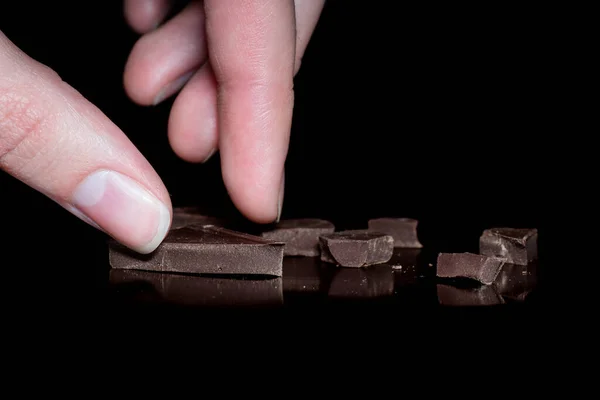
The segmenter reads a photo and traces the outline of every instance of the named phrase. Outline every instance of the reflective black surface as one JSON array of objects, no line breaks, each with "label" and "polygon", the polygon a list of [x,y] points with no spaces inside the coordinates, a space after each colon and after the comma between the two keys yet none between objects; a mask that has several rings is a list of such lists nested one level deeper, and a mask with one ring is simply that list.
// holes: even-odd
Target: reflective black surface
[{"label": "reflective black surface", "polygon": [[225,308],[229,309],[303,307],[310,305],[332,305],[355,304],[390,305],[424,307],[485,307],[527,303],[530,295],[536,290],[538,264],[526,266],[505,265],[492,285],[481,285],[473,281],[440,279],[436,278],[435,253],[414,249],[397,249],[389,263],[365,268],[341,268],[321,261],[315,257],[288,257],[284,259],[283,278],[255,278],[240,276],[199,276],[113,269],[109,271],[105,295],[109,303],[118,306],[165,305],[204,308]]}]

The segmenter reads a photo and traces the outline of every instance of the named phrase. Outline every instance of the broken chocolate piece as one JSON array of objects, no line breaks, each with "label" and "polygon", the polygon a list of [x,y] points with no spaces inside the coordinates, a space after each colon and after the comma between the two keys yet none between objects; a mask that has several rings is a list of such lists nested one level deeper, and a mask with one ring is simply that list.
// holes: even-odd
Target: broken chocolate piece
[{"label": "broken chocolate piece", "polygon": [[525,265],[537,259],[537,245],[538,233],[536,229],[498,228],[484,230],[480,238],[480,254],[488,256],[492,256],[506,259],[506,263],[521,265]]},{"label": "broken chocolate piece", "polygon": [[417,232],[418,220],[407,218],[377,218],[368,221],[368,229],[375,232],[379,232],[391,235],[394,240],[394,247],[407,248],[421,248],[423,247],[418,238]]},{"label": "broken chocolate piece", "polygon": [[468,253],[439,253],[437,260],[437,276],[441,278],[466,278],[475,280],[487,285],[492,284],[499,273],[504,263],[503,259]]},{"label": "broken chocolate piece", "polygon": [[146,255],[141,255],[129,250],[115,241],[111,241],[109,259],[112,267],[118,269],[132,269],[152,271],[198,274],[237,274],[282,276],[282,265],[284,244],[267,240],[262,238],[214,226],[191,225],[186,227],[171,230],[159,247],[153,253]]},{"label": "broken chocolate piece", "polygon": [[189,306],[230,307],[247,307],[280,306],[283,302],[282,278],[276,278],[255,280],[226,278],[151,272],[135,270],[118,270],[114,269],[110,271],[109,283],[116,288],[121,288],[124,292],[130,284],[146,285],[152,288],[160,302],[172,304]]},{"label": "broken chocolate piece", "polygon": [[392,257],[394,246],[394,242],[392,236],[386,234],[364,230],[349,230],[320,236],[321,259],[326,262],[335,264],[344,267],[354,267],[356,268],[385,263]]},{"label": "broken chocolate piece", "polygon": [[459,287],[441,284],[437,284],[437,294],[439,303],[444,306],[491,306],[504,304],[502,297],[496,293],[494,289],[490,286],[484,285],[477,287]]},{"label": "broken chocolate piece", "polygon": [[334,298],[372,298],[392,296],[394,292],[394,275],[390,266],[384,265],[378,265],[367,268],[355,269],[343,268],[337,270],[330,284],[328,296]]},{"label": "broken chocolate piece", "polygon": [[208,216],[203,214],[197,209],[193,207],[179,207],[173,209],[173,216],[172,220],[171,229],[176,229],[187,226],[192,225],[209,225],[222,226],[225,224],[219,218],[213,217]]},{"label": "broken chocolate piece", "polygon": [[335,229],[334,225],[330,222],[318,219],[291,219],[282,221],[276,224],[272,230],[263,232],[261,236],[264,238],[285,243],[284,256],[295,256],[316,257],[320,255],[319,240],[320,236],[326,234],[333,233]]}]

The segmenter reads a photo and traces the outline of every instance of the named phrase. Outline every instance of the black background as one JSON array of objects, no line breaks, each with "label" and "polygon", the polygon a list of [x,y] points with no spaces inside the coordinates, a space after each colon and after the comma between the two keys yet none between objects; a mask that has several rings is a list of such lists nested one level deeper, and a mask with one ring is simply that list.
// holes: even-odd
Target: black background
[{"label": "black background", "polygon": [[[542,162],[544,134],[553,118],[547,106],[552,88],[547,84],[548,46],[543,10],[493,3],[466,6],[332,0],[327,4],[306,53],[295,83],[296,101],[290,149],[286,165],[286,191],[282,217],[319,217],[332,220],[339,228],[366,227],[367,218],[382,216],[414,217],[420,220],[419,235],[424,245],[440,251],[476,251],[481,230],[491,226],[538,227],[543,261],[545,233],[543,183],[548,175]],[[104,2],[38,2],[16,2],[0,12],[0,29],[26,53],[57,71],[61,77],[96,105],[126,133],[159,173],[171,194],[174,206],[198,204],[231,208],[221,179],[218,155],[206,165],[191,165],[177,158],[168,145],[166,128],[171,101],[156,107],[139,107],[127,98],[122,85],[122,73],[129,52],[138,37],[124,23],[121,1]],[[102,282],[108,264],[105,236],[8,175],[0,175],[3,251],[15,257],[2,268],[18,272],[29,286],[43,287],[55,297],[87,299]]]}]

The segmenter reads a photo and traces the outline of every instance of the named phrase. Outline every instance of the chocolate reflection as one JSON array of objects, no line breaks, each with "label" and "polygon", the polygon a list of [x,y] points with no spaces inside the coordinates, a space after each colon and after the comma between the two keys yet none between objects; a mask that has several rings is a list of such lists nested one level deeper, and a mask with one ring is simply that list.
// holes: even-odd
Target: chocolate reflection
[{"label": "chocolate reflection", "polygon": [[505,304],[501,296],[497,294],[493,287],[484,285],[473,287],[465,287],[453,286],[445,284],[437,284],[437,290],[438,300],[441,305],[448,306],[489,306],[503,304]]},{"label": "chocolate reflection", "polygon": [[374,298],[392,296],[394,292],[394,274],[392,268],[388,265],[376,265],[365,268],[337,268],[333,276],[330,284],[328,293],[329,297],[343,299],[370,298]]},{"label": "chocolate reflection", "polygon": [[505,264],[495,280],[491,285],[481,285],[471,281],[461,280],[444,280],[444,284],[437,284],[437,288],[438,300],[441,305],[456,306],[486,306],[504,304],[508,301],[515,301],[520,302],[525,300],[529,294],[534,290],[537,283],[537,263],[532,263],[527,266],[523,266],[512,264]]},{"label": "chocolate reflection", "polygon": [[534,289],[537,283],[537,263],[535,262],[526,266],[511,264],[505,264],[493,284],[495,291],[506,299],[514,301],[525,301],[530,292]]},{"label": "chocolate reflection", "polygon": [[249,279],[240,279],[233,277],[212,277],[175,274],[132,270],[125,270],[111,269],[109,283],[118,290],[125,291],[129,290],[138,295],[136,299],[142,301],[146,300],[163,302],[187,306],[230,307],[239,307],[275,306],[283,304],[283,286],[281,278]]},{"label": "chocolate reflection", "polygon": [[325,263],[321,261],[319,257],[284,257],[283,264],[283,288],[284,292],[295,293],[314,293],[326,291],[327,279],[329,268]]}]

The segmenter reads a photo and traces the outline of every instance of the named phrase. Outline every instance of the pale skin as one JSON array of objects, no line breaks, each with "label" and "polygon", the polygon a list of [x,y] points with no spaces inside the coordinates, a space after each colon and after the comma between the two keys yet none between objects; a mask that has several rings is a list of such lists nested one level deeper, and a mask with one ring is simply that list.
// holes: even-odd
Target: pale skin
[{"label": "pale skin", "polygon": [[[124,70],[124,85],[129,98],[141,105],[153,105],[175,96],[168,123],[168,138],[174,152],[187,162],[200,163],[207,161],[217,150],[220,154],[223,179],[233,202],[248,219],[258,223],[268,223],[278,219],[281,213],[284,184],[284,163],[287,155],[294,99],[293,80],[326,0],[207,0],[193,2],[177,15],[166,22],[170,0],[124,0],[124,11],[127,22],[141,37],[132,50]],[[64,207],[78,217],[139,253],[151,253],[163,240],[171,224],[172,206],[168,192],[159,176],[122,131],[97,108],[60,78],[58,74],[23,53],[0,30],[0,168]]]}]

